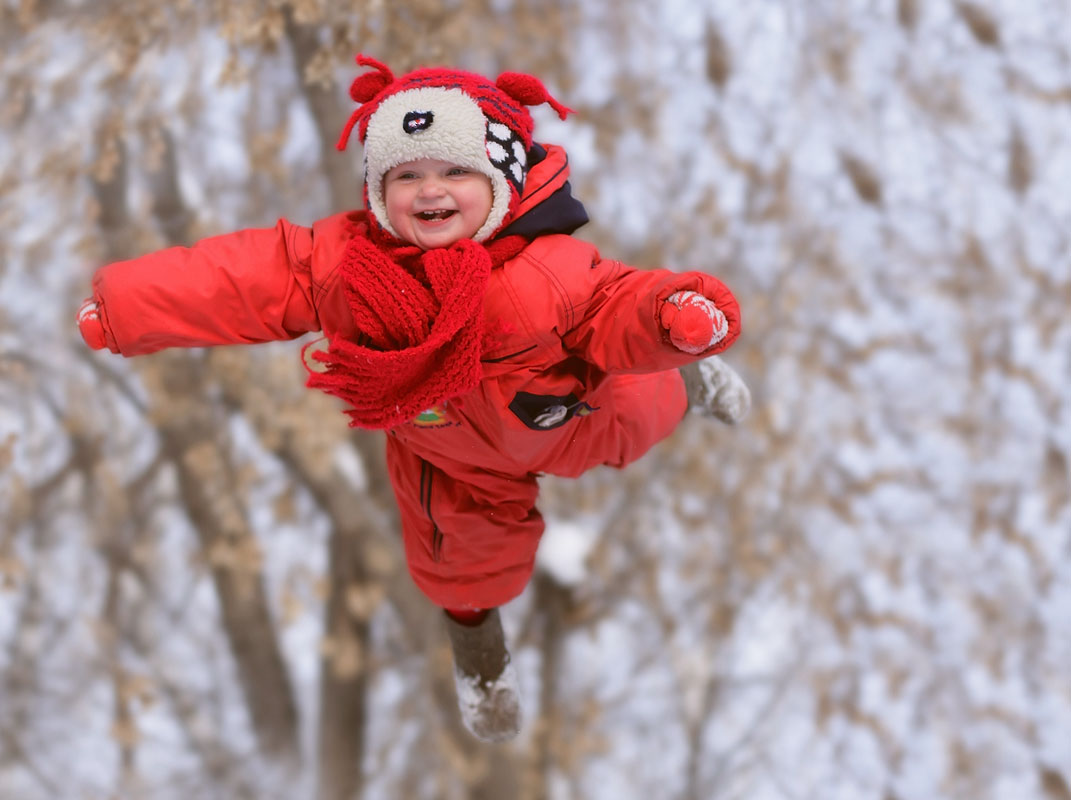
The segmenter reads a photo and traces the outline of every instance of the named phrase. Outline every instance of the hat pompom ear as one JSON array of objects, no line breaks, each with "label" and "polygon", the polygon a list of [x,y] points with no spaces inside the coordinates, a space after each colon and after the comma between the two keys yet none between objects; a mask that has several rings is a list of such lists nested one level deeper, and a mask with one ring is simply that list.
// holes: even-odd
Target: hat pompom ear
[{"label": "hat pompom ear", "polygon": [[394,81],[394,75],[387,66],[375,59],[359,53],[356,57],[356,63],[360,66],[367,66],[374,67],[376,71],[363,74],[354,79],[349,90],[350,97],[355,101],[361,103],[367,102],[374,98],[380,91]]},{"label": "hat pompom ear", "polygon": [[556,111],[560,118],[564,120],[569,113],[576,113],[572,110],[561,104],[551,96],[542,82],[534,76],[521,73],[507,72],[501,74],[496,81],[496,87],[524,105],[532,106],[547,103]]},{"label": "hat pompom ear", "polygon": [[[363,74],[354,79],[350,87],[349,94],[354,101],[362,105],[370,101],[381,91],[394,82],[394,75],[386,65],[375,59],[359,53],[356,57],[356,63],[360,66],[372,66],[376,71]],[[343,151],[348,143],[349,138],[361,115],[361,105],[352,114],[344,127],[336,146],[339,151]]]}]

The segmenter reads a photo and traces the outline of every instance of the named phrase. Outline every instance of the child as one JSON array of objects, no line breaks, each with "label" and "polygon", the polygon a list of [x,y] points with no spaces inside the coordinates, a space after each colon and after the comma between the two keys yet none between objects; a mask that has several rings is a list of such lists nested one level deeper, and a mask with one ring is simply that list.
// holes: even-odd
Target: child
[{"label": "child", "polygon": [[375,69],[356,78],[349,93],[359,105],[341,134],[340,151],[355,128],[364,147],[366,210],[339,214],[302,228],[282,220],[272,229],[246,230],[204,240],[191,248],[173,248],[100,268],[77,320],[88,346],[134,356],[166,348],[261,342],[322,330],[326,336],[303,350],[310,384],[344,400],[353,426],[386,431],[388,468],[401,513],[402,533],[410,574],[421,590],[446,613],[464,722],[477,737],[489,741],[509,740],[521,727],[517,688],[497,609],[520,593],[530,577],[543,525],[536,503],[540,473],[575,476],[599,464],[624,468],[675,429],[689,405],[733,423],[746,413],[750,397],[740,377],[711,355],[728,347],[739,334],[738,304],[721,281],[700,272],[641,271],[601,257],[593,246],[570,236],[588,217],[569,191],[567,158],[559,146],[533,144],[529,106],[548,102],[563,120],[568,113],[533,76],[505,72],[494,84],[477,74],[426,68],[397,78],[377,60],[358,55],[357,64]]}]

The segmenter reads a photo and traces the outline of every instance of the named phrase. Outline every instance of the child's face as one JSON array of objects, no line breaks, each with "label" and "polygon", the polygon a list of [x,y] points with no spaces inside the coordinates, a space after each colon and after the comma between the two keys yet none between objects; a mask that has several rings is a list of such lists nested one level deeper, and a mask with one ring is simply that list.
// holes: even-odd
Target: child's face
[{"label": "child's face", "polygon": [[481,173],[449,162],[432,159],[420,159],[395,166],[384,176],[384,198],[389,222],[402,238],[426,250],[448,246],[463,238],[471,238],[485,222],[491,210],[493,197],[490,178]]}]

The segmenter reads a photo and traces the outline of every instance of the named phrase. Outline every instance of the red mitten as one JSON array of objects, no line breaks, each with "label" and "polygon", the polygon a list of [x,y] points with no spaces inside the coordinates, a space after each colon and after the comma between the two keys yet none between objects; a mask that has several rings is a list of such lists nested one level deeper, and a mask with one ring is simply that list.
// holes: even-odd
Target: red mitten
[{"label": "red mitten", "polygon": [[86,344],[94,351],[106,348],[106,340],[104,328],[100,316],[98,303],[91,298],[87,298],[82,304],[77,315],[79,330]]},{"label": "red mitten", "polygon": [[683,352],[696,355],[704,352],[724,338],[728,332],[728,323],[722,311],[716,307],[713,301],[694,291],[675,292],[667,298],[660,311],[660,322],[669,333],[672,344]]}]

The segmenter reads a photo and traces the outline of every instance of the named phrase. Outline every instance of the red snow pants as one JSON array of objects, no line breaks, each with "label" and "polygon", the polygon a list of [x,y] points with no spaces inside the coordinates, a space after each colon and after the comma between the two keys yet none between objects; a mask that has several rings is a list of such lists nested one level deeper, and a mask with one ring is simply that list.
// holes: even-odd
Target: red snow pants
[{"label": "red snow pants", "polygon": [[[474,429],[471,404],[464,404],[465,423],[445,430],[415,432],[407,427],[387,437],[387,460],[390,477],[399,506],[406,559],[413,581],[437,606],[455,609],[498,607],[519,595],[531,577],[544,524],[536,505],[539,473],[574,477],[597,465],[622,468],[639,458],[677,427],[688,405],[683,383],[678,370],[649,374],[612,376],[591,399],[595,410],[552,431],[508,431],[499,423],[500,441]],[[533,442],[539,442],[534,463],[518,465],[515,454],[533,452]]]}]

